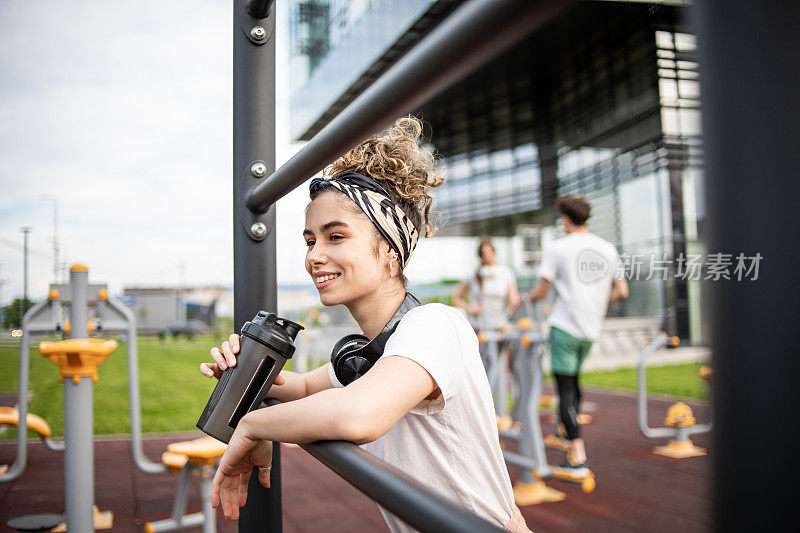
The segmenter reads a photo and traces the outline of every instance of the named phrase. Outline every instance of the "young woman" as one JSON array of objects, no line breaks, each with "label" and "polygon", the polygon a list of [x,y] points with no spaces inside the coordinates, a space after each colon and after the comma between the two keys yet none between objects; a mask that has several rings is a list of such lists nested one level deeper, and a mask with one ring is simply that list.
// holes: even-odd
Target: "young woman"
[{"label": "young woman", "polygon": [[[472,278],[462,281],[458,286],[453,298],[453,304],[467,312],[470,322],[477,331],[488,332],[497,332],[508,326],[510,317],[521,302],[515,275],[512,269],[507,266],[498,264],[496,260],[496,251],[493,243],[487,236],[480,239],[477,251],[481,264]],[[508,372],[513,372],[512,345],[507,342],[500,342],[501,357],[506,363]],[[508,429],[512,423],[511,417],[503,414],[505,410],[501,408],[498,412],[500,429]],[[487,358],[484,362],[486,369],[490,369],[491,362]],[[466,300],[466,294],[470,294],[470,302]]]},{"label": "young woman", "polygon": [[[500,449],[492,400],[473,330],[460,313],[439,303],[410,307],[385,342],[381,358],[362,376],[343,387],[329,363],[305,375],[283,371],[269,394],[284,403],[249,413],[240,421],[214,478],[213,505],[222,507],[226,517],[236,519],[245,500],[251,469],[259,466],[259,482],[268,487],[272,442],[306,443],[321,440],[344,440],[356,443],[449,498],[512,531],[529,531],[513,500],[512,489]],[[407,301],[404,271],[420,234],[430,236],[434,231],[429,188],[441,185],[432,156],[419,149],[420,121],[403,117],[390,129],[363,142],[326,169],[325,177],[312,180],[303,234],[307,248],[305,267],[317,287],[323,305],[345,304],[368,339],[374,340]],[[203,375],[219,377],[227,367],[235,365],[240,339],[234,334],[221,347],[210,350],[214,363],[201,364]],[[391,531],[411,531],[408,525],[381,509]]]},{"label": "young woman", "polygon": [[[508,318],[522,302],[518,290],[515,276],[511,268],[497,263],[495,247],[489,238],[482,238],[479,243],[478,253],[481,263],[473,278],[460,282],[453,298],[453,304],[457,307],[464,309],[472,319],[473,326],[478,330],[499,330],[508,324]],[[467,293],[471,295],[470,302],[465,301]]]}]

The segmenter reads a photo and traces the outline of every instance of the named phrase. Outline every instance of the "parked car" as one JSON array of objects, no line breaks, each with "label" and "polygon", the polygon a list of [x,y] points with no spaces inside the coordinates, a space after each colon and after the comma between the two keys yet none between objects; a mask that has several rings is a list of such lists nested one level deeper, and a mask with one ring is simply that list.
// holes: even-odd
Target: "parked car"
[{"label": "parked car", "polygon": [[207,333],[208,329],[208,325],[199,320],[194,319],[181,324],[169,324],[158,336],[163,339],[169,336],[175,338],[183,334],[188,339],[192,339],[195,335]]}]

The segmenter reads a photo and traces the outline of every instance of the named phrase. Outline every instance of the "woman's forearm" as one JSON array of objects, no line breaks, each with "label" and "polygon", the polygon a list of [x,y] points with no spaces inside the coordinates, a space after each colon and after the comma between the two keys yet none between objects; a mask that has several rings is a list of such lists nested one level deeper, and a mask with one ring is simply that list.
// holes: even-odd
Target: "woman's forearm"
[{"label": "woman's forearm", "polygon": [[298,374],[284,369],[280,374],[286,382],[281,386],[273,385],[267,394],[268,398],[273,398],[283,402],[287,402],[296,400],[306,396],[306,381],[305,374]]},{"label": "woman's forearm", "polygon": [[247,436],[253,439],[295,443],[306,443],[321,440],[345,440],[356,442],[363,440],[356,421],[358,417],[348,416],[343,389],[328,389],[307,397],[254,411],[245,416],[240,422],[241,431]]}]

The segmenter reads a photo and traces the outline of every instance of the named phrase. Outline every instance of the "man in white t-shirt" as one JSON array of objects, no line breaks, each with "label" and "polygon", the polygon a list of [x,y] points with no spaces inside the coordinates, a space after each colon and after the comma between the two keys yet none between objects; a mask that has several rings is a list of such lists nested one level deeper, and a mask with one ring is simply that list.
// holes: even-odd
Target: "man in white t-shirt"
[{"label": "man in white t-shirt", "polygon": [[565,196],[557,200],[556,205],[567,236],[552,242],[545,252],[539,271],[540,281],[528,294],[532,303],[544,299],[552,286],[555,292],[555,301],[549,318],[550,330],[551,366],[555,378],[559,396],[559,416],[564,432],[559,438],[567,452],[567,461],[561,467],[576,470],[585,468],[586,458],[585,444],[581,437],[578,416],[581,395],[578,380],[582,364],[595,340],[599,339],[602,323],[609,304],[628,297],[628,287],[615,247],[609,242],[589,232],[586,224],[592,207],[584,198]]}]

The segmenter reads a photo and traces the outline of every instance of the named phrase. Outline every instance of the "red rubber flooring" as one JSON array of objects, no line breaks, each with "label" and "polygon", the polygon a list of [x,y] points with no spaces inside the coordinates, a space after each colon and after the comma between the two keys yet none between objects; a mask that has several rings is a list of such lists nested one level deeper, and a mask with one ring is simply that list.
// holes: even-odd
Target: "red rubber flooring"
[{"label": "red rubber flooring", "polygon": [[[565,501],[522,508],[529,526],[538,533],[573,531],[637,531],[690,532],[711,530],[710,508],[711,457],[707,456],[677,460],[652,454],[650,448],[667,440],[651,441],[638,434],[635,396],[587,388],[583,394],[595,421],[584,429],[591,466],[597,476],[597,490],[587,495],[576,485],[557,480],[548,480],[547,484],[568,494]],[[288,533],[324,532],[329,533],[387,531],[377,507],[367,498],[299,448],[284,447],[282,452],[283,482],[283,530]],[[148,476],[136,470],[130,458],[130,444],[126,439],[97,438],[95,442],[96,502],[100,509],[114,512],[114,532],[143,532],[144,522],[169,517],[177,478],[173,476]],[[0,531],[9,531],[5,524],[11,517],[34,513],[63,512],[63,463],[61,454],[48,451],[40,442],[29,444],[29,461],[25,474],[14,483],[0,485]],[[151,459],[159,458],[167,443],[184,439],[188,434],[146,438],[145,451]],[[667,406],[675,400],[650,398],[650,426],[661,425]],[[0,465],[14,462],[15,442],[0,442]],[[199,511],[199,496],[196,484],[190,493],[189,512]],[[706,421],[708,414],[707,406],[691,404],[699,422]],[[218,524],[220,532],[236,532],[236,525],[220,517]],[[696,435],[693,439],[698,446],[710,446],[710,435]],[[548,451],[552,463],[561,463],[563,454]],[[548,412],[542,414],[544,428],[551,428]],[[517,472],[511,468],[512,480]]]}]

